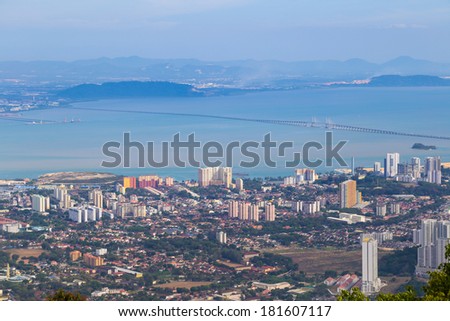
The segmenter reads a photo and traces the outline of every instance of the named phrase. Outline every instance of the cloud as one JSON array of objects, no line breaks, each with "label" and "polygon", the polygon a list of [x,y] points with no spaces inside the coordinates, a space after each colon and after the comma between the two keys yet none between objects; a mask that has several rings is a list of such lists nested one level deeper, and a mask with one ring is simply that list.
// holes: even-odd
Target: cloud
[{"label": "cloud", "polygon": [[136,0],[132,1],[114,0],[84,0],[72,1],[50,0],[1,0],[0,5],[0,25],[12,27],[67,27],[72,28],[77,27],[81,28],[98,27],[110,28],[132,26],[136,27],[148,25],[153,25],[165,28],[175,24],[173,17],[194,14],[246,5],[255,0]]},{"label": "cloud", "polygon": [[428,27],[428,26],[420,24],[410,24],[402,23],[398,23],[396,24],[392,24],[385,27],[383,28],[386,29],[427,29]]}]

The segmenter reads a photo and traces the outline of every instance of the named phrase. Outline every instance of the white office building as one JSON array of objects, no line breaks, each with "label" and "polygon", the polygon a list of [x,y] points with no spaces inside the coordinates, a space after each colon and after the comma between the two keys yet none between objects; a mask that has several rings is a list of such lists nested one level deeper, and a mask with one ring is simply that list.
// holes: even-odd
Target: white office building
[{"label": "white office building", "polygon": [[32,209],[37,212],[43,213],[48,209],[50,208],[50,201],[48,197],[46,197],[39,195],[33,195],[31,196],[32,204]]},{"label": "white office building", "polygon": [[228,243],[227,242],[227,236],[226,232],[220,230],[216,232],[216,239],[219,243],[224,244]]},{"label": "white office building", "polygon": [[251,206],[250,204],[249,219],[251,221],[259,222],[259,209],[258,205],[254,204],[252,204]]},{"label": "white office building", "polygon": [[94,205],[95,206],[99,208],[103,208],[103,196],[102,191],[98,189],[95,189],[89,192],[89,199]]},{"label": "white office building", "polygon": [[236,180],[236,188],[240,191],[244,190],[244,186],[243,179],[239,178],[238,178]]},{"label": "white office building", "polygon": [[375,162],[374,165],[373,170],[375,174],[377,174],[381,173],[381,163],[379,162]]},{"label": "white office building", "polygon": [[248,220],[249,218],[249,213],[250,203],[246,202],[239,202],[239,209],[238,216],[239,220]]},{"label": "white office building", "polygon": [[411,163],[412,173],[413,178],[418,179],[421,177],[421,162],[420,158],[416,157],[412,157],[411,159]]},{"label": "white office building", "polygon": [[275,211],[275,206],[273,204],[269,203],[265,205],[265,220],[268,221],[275,221],[275,216],[276,218]]},{"label": "white office building", "polygon": [[228,212],[228,216],[231,218],[235,218],[238,217],[239,209],[239,202],[233,200],[229,202]]},{"label": "white office building", "polygon": [[430,271],[436,270],[440,264],[445,262],[445,248],[450,242],[450,221],[438,221],[434,219],[426,219],[421,222],[421,229],[413,231],[413,242],[419,245],[418,252],[418,256],[416,270],[416,274],[423,275]]},{"label": "white office building", "polygon": [[376,216],[380,216],[382,217],[386,216],[387,210],[387,205],[384,203],[378,203],[376,206]]},{"label": "white office building", "polygon": [[398,165],[400,161],[400,154],[398,153],[387,153],[387,155],[385,161],[385,177],[395,177],[398,173]]},{"label": "white office building", "polygon": [[371,237],[365,237],[362,241],[362,286],[361,291],[366,295],[370,295],[379,292],[381,285],[381,281],[378,276],[378,244],[377,240]]},{"label": "white office building", "polygon": [[425,167],[425,173],[426,181],[430,183],[439,184],[441,184],[442,180],[441,161],[440,157],[438,156],[436,157],[430,157],[426,158]]},{"label": "white office building", "polygon": [[198,171],[198,177],[199,185],[202,187],[213,185],[223,185],[228,188],[231,186],[232,176],[232,167],[208,167],[206,168],[200,168]]},{"label": "white office building", "polygon": [[69,219],[75,222],[80,223],[96,221],[100,220],[102,217],[102,209],[97,207],[93,207],[91,206],[89,207],[82,207],[70,208],[69,211]]},{"label": "white office building", "polygon": [[95,255],[100,256],[106,255],[107,253],[107,249],[105,248],[100,248],[95,250]]}]

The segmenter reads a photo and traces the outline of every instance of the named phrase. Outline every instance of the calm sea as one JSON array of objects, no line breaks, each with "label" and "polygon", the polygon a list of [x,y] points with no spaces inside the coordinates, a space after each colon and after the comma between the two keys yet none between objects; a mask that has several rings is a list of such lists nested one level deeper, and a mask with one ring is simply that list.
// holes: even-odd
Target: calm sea
[{"label": "calm sea", "polygon": [[[184,140],[192,132],[200,142],[215,141],[226,144],[232,141],[262,141],[264,135],[270,132],[273,139],[279,142],[292,141],[297,149],[310,140],[324,143],[325,129],[296,127],[243,121],[193,117],[111,112],[61,108],[26,112],[23,117],[59,121],[81,119],[76,123],[63,123],[47,125],[28,125],[17,122],[0,122],[0,178],[36,177],[42,173],[60,171],[106,171],[100,165],[103,160],[110,160],[101,153],[103,143],[110,141],[122,142],[123,132],[129,132],[133,140],[142,142],[155,141],[157,146],[162,141],[171,141],[174,134],[179,133]],[[330,88],[292,91],[265,92],[231,96],[200,98],[167,98],[95,101],[74,104],[78,108],[92,108],[202,114],[263,119],[298,120],[311,120],[324,121],[329,118],[333,123],[424,134],[450,136],[450,88]],[[440,155],[444,161],[450,161],[450,141],[338,131],[334,133],[334,140],[348,140],[347,145],[342,150],[342,154],[348,162],[355,156],[356,166],[372,166],[374,161],[382,162],[387,152],[400,152],[402,161],[406,161],[412,156],[422,157]],[[160,169],[118,168],[108,171],[129,175],[150,174],[171,175],[178,179],[196,178],[196,168],[168,168]],[[284,159],[278,159],[277,168],[260,167],[251,169],[239,168],[236,164],[243,158],[235,155],[235,172],[247,173],[253,176],[286,176],[293,170],[284,168]],[[436,145],[437,151],[420,151],[410,149],[414,142]],[[324,154],[319,152],[312,156],[323,158]],[[320,167],[321,172],[332,168]]]}]

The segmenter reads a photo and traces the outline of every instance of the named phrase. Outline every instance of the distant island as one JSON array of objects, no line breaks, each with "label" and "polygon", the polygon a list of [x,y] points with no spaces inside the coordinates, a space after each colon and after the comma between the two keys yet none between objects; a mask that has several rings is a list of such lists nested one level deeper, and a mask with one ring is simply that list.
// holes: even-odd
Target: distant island
[{"label": "distant island", "polygon": [[101,84],[83,84],[72,87],[59,92],[59,96],[61,97],[73,99],[106,99],[129,98],[164,97],[186,97],[203,96],[203,93],[199,91],[194,87],[190,85],[161,81],[142,82],[138,81],[124,81],[122,82],[109,82]]},{"label": "distant island", "polygon": [[54,173],[49,173],[39,176],[37,182],[40,184],[81,184],[79,183],[88,184],[102,184],[114,182],[118,179],[117,175],[109,173],[93,172],[58,172]]},{"label": "distant island", "polygon": [[[200,97],[220,95],[229,95],[242,94],[250,92],[273,90],[279,90],[288,84],[278,87],[257,87],[251,88],[223,87],[219,86],[210,88],[197,88],[193,85],[176,83],[165,81],[122,81],[120,82],[108,82],[101,84],[82,84],[62,90],[57,93],[58,97],[76,100],[117,99],[126,98],[172,97]],[[327,84],[336,87],[427,87],[450,86],[450,79],[426,75],[403,76],[395,75],[384,75],[371,78],[363,82],[339,82]],[[308,84],[293,84],[288,90],[313,87],[316,85]]]},{"label": "distant island", "polygon": [[421,143],[416,143],[410,148],[414,149],[423,150],[435,150],[437,149],[436,146],[432,145],[425,145]]}]

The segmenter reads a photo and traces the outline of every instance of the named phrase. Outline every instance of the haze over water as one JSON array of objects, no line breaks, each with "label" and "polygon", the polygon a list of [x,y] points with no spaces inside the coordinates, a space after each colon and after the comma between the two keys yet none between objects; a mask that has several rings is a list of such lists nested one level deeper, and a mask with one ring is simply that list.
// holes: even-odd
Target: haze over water
[{"label": "haze over water", "polygon": [[[110,160],[101,154],[102,144],[112,140],[121,142],[123,133],[130,132],[132,139],[144,143],[148,141],[170,141],[178,131],[184,141],[189,133],[195,133],[196,139],[204,143],[213,140],[226,144],[232,141],[254,140],[260,143],[266,133],[271,132],[273,139],[279,141],[293,141],[298,151],[305,142],[315,140],[324,143],[325,130],[320,128],[307,128],[218,119],[176,116],[105,112],[86,110],[60,108],[58,109],[40,110],[24,113],[24,117],[59,121],[81,119],[80,123],[65,123],[46,125],[26,125],[22,123],[2,121],[0,127],[2,141],[0,155],[0,178],[35,177],[42,173],[60,171],[106,171],[100,167],[101,160]],[[328,117],[333,123],[422,134],[449,136],[448,120],[450,116],[450,88],[335,88],[264,92],[241,95],[194,98],[163,98],[82,102],[73,105],[82,108],[103,108],[123,110],[143,110],[165,112],[204,114],[247,118],[293,120],[311,120],[324,121]],[[387,152],[401,152],[401,161],[408,161],[411,156],[421,157],[441,155],[444,161],[450,161],[450,141],[338,131],[334,131],[334,140],[349,140],[341,152],[348,162],[353,155],[356,159],[356,166],[372,166],[374,161],[382,162]],[[129,175],[152,173],[173,176],[178,179],[196,178],[195,168],[176,169],[172,168],[158,169],[116,168],[113,173]],[[280,162],[278,168],[259,167],[254,169],[241,169],[235,166],[235,172],[248,173],[252,176],[287,176],[293,171],[282,167],[284,163]],[[411,145],[416,142],[438,146],[436,151],[411,150]],[[320,168],[321,172],[332,168]],[[323,157],[323,153],[318,153],[317,157]]]}]

